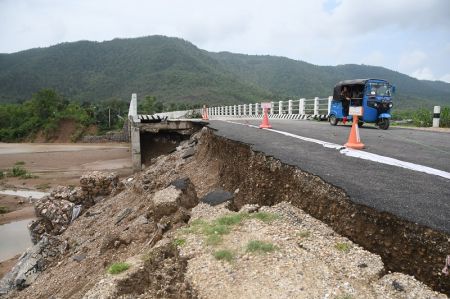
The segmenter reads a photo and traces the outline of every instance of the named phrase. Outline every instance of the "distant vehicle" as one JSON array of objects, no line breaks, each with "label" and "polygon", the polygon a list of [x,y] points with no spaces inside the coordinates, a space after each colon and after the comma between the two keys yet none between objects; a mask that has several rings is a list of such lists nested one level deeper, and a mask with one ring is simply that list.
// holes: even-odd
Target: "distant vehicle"
[{"label": "distant vehicle", "polygon": [[[362,106],[363,114],[358,119],[359,127],[366,123],[375,123],[381,129],[385,130],[389,128],[391,115],[390,111],[393,106],[392,99],[392,95],[395,91],[395,86],[392,86],[388,81],[380,79],[356,79],[341,81],[335,85],[333,95],[329,117],[330,124],[335,126],[340,121],[352,120],[352,116],[348,114],[349,106]],[[345,94],[350,98],[349,102],[345,98]]]}]

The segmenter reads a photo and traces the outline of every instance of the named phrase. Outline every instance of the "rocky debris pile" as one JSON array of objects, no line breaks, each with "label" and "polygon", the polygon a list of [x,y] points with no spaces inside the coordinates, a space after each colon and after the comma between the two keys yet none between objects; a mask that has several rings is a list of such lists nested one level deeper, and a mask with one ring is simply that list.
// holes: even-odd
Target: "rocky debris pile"
[{"label": "rocky debris pile", "polygon": [[115,173],[109,173],[94,171],[80,177],[80,187],[71,188],[66,186],[58,186],[53,189],[50,195],[50,198],[69,201],[75,204],[81,204],[88,208],[100,199],[113,193],[116,189],[121,188],[118,175]]},{"label": "rocky debris pile", "polygon": [[67,243],[62,241],[57,237],[44,234],[38,243],[28,249],[19,259],[17,263],[11,271],[6,274],[4,278],[0,282],[0,296],[8,293],[14,289],[24,289],[33,283],[40,273],[46,269],[48,265],[49,265],[57,259],[59,255],[64,253],[67,248]]},{"label": "rocky debris pile", "polygon": [[28,226],[33,244],[36,244],[40,240],[42,235],[46,233],[53,235],[58,235],[66,230],[71,221],[74,203],[62,199],[58,200],[50,197],[46,197],[36,202],[35,207],[35,211],[37,219],[31,222]]},{"label": "rocky debris pile", "polygon": [[86,199],[87,198],[95,198],[99,196],[106,196],[114,192],[116,188],[120,188],[119,179],[118,174],[114,173],[107,173],[95,171],[88,174],[84,175],[80,178],[80,183],[81,189]]},{"label": "rocky debris pile", "polygon": [[123,187],[117,174],[96,171],[83,175],[80,179],[80,186],[73,188],[65,186],[58,186],[52,190],[49,196],[43,198],[35,203],[35,210],[37,219],[31,222],[28,227],[30,231],[32,241],[35,245],[44,233],[52,235],[59,235],[67,229],[68,225],[84,211],[106,196],[115,193]]}]

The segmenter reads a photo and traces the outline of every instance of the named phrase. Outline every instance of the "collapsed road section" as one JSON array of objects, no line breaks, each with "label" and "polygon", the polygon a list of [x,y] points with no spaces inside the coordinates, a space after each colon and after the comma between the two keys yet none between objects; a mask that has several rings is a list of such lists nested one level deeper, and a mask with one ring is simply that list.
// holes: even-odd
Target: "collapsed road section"
[{"label": "collapsed road section", "polygon": [[450,293],[450,278],[441,271],[445,265],[446,256],[450,253],[450,237],[447,233],[404,220],[388,212],[382,212],[364,205],[354,203],[345,191],[326,182],[319,177],[303,171],[297,167],[287,165],[272,157],[268,157],[263,153],[252,150],[250,146],[210,133],[204,137],[209,138],[208,149],[203,149],[200,153],[207,157],[215,157],[220,163],[219,171],[220,181],[225,188],[231,190],[240,189],[234,201],[236,211],[246,204],[273,205],[283,201],[287,201],[316,218],[328,224],[338,233],[347,237],[364,248],[381,256],[388,271],[397,271],[412,275],[432,286],[437,290]]}]

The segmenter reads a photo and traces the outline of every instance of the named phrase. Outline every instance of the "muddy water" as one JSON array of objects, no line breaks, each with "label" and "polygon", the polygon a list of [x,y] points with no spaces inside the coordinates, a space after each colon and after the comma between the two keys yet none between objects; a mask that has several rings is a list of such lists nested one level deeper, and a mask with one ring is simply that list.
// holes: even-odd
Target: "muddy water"
[{"label": "muddy water", "polygon": [[37,191],[21,190],[0,190],[0,194],[2,194],[16,196],[27,198],[31,197],[34,199],[39,199],[47,195],[49,195],[49,193],[41,192]]},{"label": "muddy water", "polygon": [[28,219],[29,220],[24,220],[1,225],[0,226],[0,261],[3,261],[9,259],[22,252],[32,245],[27,225],[32,220]]}]

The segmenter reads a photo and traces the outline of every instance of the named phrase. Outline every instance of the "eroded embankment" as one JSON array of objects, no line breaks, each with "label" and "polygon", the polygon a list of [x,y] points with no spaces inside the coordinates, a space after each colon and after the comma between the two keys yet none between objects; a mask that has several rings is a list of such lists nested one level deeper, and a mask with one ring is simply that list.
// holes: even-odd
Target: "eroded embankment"
[{"label": "eroded embankment", "polygon": [[329,184],[318,177],[302,171],[297,168],[286,165],[275,159],[253,151],[249,146],[217,136],[210,131],[202,136],[203,141],[198,147],[197,160],[206,159],[213,159],[218,162],[220,184],[227,190],[240,189],[234,200],[235,209],[238,209],[246,204],[273,205],[283,201],[289,201],[295,206],[302,209],[314,217],[330,225],[336,232],[345,236],[366,249],[381,256],[388,271],[396,271],[412,275],[431,286],[436,290],[450,294],[450,278],[442,273],[446,255],[450,252],[449,236],[444,233],[403,220],[391,214],[353,203],[343,190]]}]

